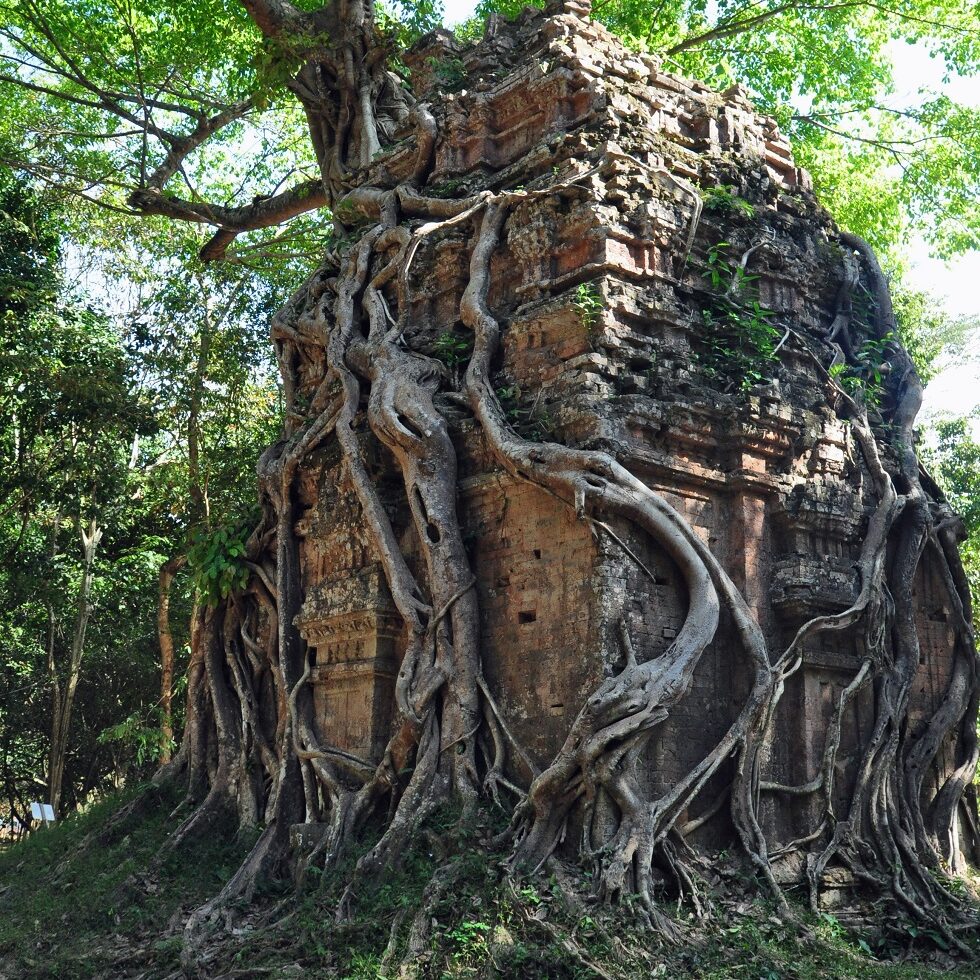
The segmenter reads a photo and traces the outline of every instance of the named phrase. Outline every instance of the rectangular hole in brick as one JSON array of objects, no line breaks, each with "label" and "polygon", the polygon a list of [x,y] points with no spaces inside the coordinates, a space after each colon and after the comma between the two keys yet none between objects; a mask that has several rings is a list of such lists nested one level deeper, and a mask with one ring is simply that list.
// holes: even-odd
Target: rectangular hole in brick
[{"label": "rectangular hole in brick", "polygon": [[518,622],[521,624],[531,623],[536,621],[536,610],[527,610],[518,612]]},{"label": "rectangular hole in brick", "polygon": [[535,559],[541,559],[542,555],[542,553],[540,549],[534,549],[533,551],[533,555]]}]

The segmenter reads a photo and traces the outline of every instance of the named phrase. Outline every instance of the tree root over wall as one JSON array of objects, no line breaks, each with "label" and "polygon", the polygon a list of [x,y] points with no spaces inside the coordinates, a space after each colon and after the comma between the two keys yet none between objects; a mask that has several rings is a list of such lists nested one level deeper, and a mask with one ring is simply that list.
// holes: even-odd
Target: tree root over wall
[{"label": "tree root over wall", "polygon": [[[653,885],[662,876],[701,913],[708,905],[699,858],[684,838],[726,803],[743,850],[787,917],[792,914],[772,868],[774,858],[801,852],[815,908],[827,865],[841,864],[893,907],[965,950],[961,931],[975,922],[975,909],[948,886],[960,851],[956,835],[968,808],[963,798],[977,763],[978,674],[968,591],[956,551],[952,517],[916,460],[911,430],[922,392],[906,352],[893,341],[889,349],[889,428],[898,466],[886,467],[864,406],[839,387],[827,369],[850,351],[850,291],[859,277],[844,270],[837,314],[824,342],[795,335],[793,341],[822,371],[830,397],[853,431],[877,500],[857,562],[861,590],[851,608],[805,622],[785,650],[771,650],[744,600],[720,563],[682,515],[608,454],[525,440],[509,426],[491,380],[501,332],[488,303],[491,263],[513,210],[538,196],[583,194],[581,183],[612,162],[608,157],[545,190],[486,193],[459,202],[425,196],[436,126],[424,105],[411,105],[420,150],[412,179],[392,189],[357,186],[333,206],[368,221],[348,251],[330,256],[291,299],[272,324],[292,421],[287,439],[265,452],[259,467],[264,518],[247,545],[252,577],[246,590],[198,616],[190,667],[187,723],[181,750],[157,778],[187,785],[186,818],[167,846],[174,849],[231,810],[243,826],[265,826],[251,854],[218,897],[193,913],[185,928],[185,970],[194,973],[202,942],[235,901],[249,898],[262,877],[336,865],[372,820],[385,827],[377,844],[359,860],[337,914],[344,917],[363,883],[391,865],[437,806],[455,800],[468,815],[484,795],[511,809],[512,872],[533,873],[550,860],[576,810],[587,813],[585,850],[604,901],[634,892],[654,928],[673,933]],[[639,661],[625,625],[619,631],[626,665],[589,695],[553,761],[539,773],[516,740],[483,678],[477,593],[457,514],[457,462],[446,419],[436,404],[448,395],[473,413],[496,462],[512,476],[542,488],[601,532],[615,536],[609,522],[634,524],[674,561],[690,596],[683,624],[669,650],[654,660]],[[310,655],[294,623],[302,603],[296,472],[325,440],[334,440],[409,641],[396,683],[397,720],[379,765],[322,742],[315,728]],[[715,747],[659,799],[645,796],[636,766],[659,727],[688,692],[699,659],[715,635],[723,609],[734,624],[752,675],[746,702]],[[817,778],[805,786],[779,785],[763,778],[785,680],[800,668],[805,644],[821,633],[857,630],[863,635],[864,660],[833,709]],[[457,391],[442,365],[411,347],[409,270],[422,241],[452,228],[471,234],[470,271],[458,316],[474,337],[473,354]],[[908,731],[908,707],[919,655],[911,582],[926,548],[938,562],[955,606],[956,660],[945,698],[917,738]],[[335,185],[348,172],[337,142],[357,131],[356,151],[369,160],[377,139],[372,103],[391,81],[337,55],[330,68],[346,78],[350,112],[319,126],[318,154]],[[410,568],[361,448],[366,428],[389,451],[399,470],[421,559]],[[875,721],[845,807],[835,806],[835,763],[845,711],[861,690],[872,691]],[[758,814],[764,793],[819,797],[821,818],[806,836],[791,842],[768,840]],[[895,331],[886,282],[869,247],[855,238],[841,236],[875,295],[878,337]],[[931,797],[925,792],[937,755],[951,732],[962,750],[955,770]],[[733,774],[729,786],[693,820],[682,819],[723,765]],[[306,823],[325,827],[315,843],[290,842],[290,826]],[[301,376],[322,379],[302,411],[297,397]],[[514,769],[525,771],[527,786],[515,785]]]}]

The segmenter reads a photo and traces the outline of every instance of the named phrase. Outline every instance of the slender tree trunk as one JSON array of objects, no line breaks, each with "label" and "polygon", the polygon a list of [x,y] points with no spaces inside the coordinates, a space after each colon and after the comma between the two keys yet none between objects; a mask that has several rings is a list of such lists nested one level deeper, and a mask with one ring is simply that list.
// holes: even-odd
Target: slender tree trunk
[{"label": "slender tree trunk", "polygon": [[[49,796],[53,804],[54,775],[56,768],[56,757],[55,750],[57,742],[55,735],[62,708],[60,681],[57,670],[56,649],[57,618],[52,600],[49,597],[47,601],[48,626],[47,647],[47,669],[51,701],[52,735],[49,749],[47,770],[48,774]],[[52,524],[50,554],[52,572],[58,552],[58,534],[61,517],[60,511],[56,511]],[[60,795],[60,784],[58,790]]]},{"label": "slender tree trunk", "polygon": [[80,677],[86,631],[91,612],[90,596],[94,577],[94,560],[103,532],[94,516],[90,521],[87,529],[80,529],[82,547],[83,565],[80,583],[75,628],[72,641],[68,679],[62,697],[57,697],[58,685],[53,653],[53,641],[49,646],[49,669],[53,678],[53,705],[49,776],[49,788],[50,802],[56,813],[60,809],[64,768],[67,751],[69,729],[74,699]]},{"label": "slender tree trunk", "polygon": [[174,667],[174,647],[169,616],[170,594],[173,578],[186,562],[186,557],[181,554],[166,561],[159,571],[159,600],[157,622],[161,669],[161,695],[160,699],[162,742],[161,762],[166,763],[171,760],[173,740],[172,709],[172,695]]},{"label": "slender tree trunk", "polygon": [[216,334],[228,316],[245,281],[244,276],[233,289],[225,304],[216,310],[205,279],[198,277],[197,282],[201,292],[201,327],[197,357],[191,380],[187,438],[189,491],[192,505],[191,526],[201,523],[208,526],[210,514],[207,481],[201,471],[200,460],[202,437],[202,427],[201,412],[210,363],[210,352]]},{"label": "slender tree trunk", "polygon": [[191,385],[190,402],[188,418],[188,478],[192,510],[191,525],[201,522],[207,525],[209,512],[206,488],[202,481],[200,467],[201,422],[200,417],[204,385],[208,368],[212,335],[211,318],[206,303],[198,354]]}]

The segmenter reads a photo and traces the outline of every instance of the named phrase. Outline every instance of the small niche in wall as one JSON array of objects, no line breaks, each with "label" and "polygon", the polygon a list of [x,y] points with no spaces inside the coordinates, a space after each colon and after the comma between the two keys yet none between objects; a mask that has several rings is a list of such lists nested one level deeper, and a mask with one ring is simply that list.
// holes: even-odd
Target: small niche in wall
[{"label": "small niche in wall", "polygon": [[518,612],[518,624],[526,624],[536,622],[536,610],[525,610]]}]

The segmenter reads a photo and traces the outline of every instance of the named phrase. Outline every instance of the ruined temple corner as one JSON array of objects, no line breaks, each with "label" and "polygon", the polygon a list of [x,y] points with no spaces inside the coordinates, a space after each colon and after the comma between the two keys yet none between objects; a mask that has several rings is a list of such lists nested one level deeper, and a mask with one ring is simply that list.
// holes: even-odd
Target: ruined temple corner
[{"label": "ruined temple corner", "polygon": [[[818,357],[836,315],[840,284],[854,260],[775,121],[757,112],[741,86],[721,93],[667,71],[659,57],[632,52],[588,16],[589,0],[554,0],[545,12],[528,9],[513,22],[494,19],[483,41],[465,48],[443,30],[425,37],[406,57],[416,97],[430,105],[440,132],[426,193],[447,199],[507,190],[527,195],[513,204],[504,239],[492,260],[489,304],[503,329],[494,385],[509,422],[524,438],[605,451],[675,507],[723,564],[773,649],[784,650],[803,621],[849,608],[861,587],[855,564],[877,496],[851,427],[834,409]],[[480,428],[457,400],[436,394],[459,459],[458,513],[478,592],[483,672],[500,712],[539,770],[555,757],[587,695],[624,663],[615,629],[624,619],[641,660],[664,654],[683,622],[688,596],[671,559],[643,531],[611,520],[608,534],[541,488],[514,478],[493,464]],[[302,514],[296,526],[305,599],[297,624],[311,652],[316,724],[322,740],[377,763],[391,731],[396,675],[408,641],[335,445],[328,442],[302,464]],[[643,789],[653,798],[690,771],[731,725],[751,686],[751,665],[725,612],[719,630],[697,666],[689,694],[674,707],[640,762]],[[779,704],[765,780],[802,786],[818,776],[828,720],[863,659],[862,632],[828,633],[809,642]],[[412,262],[409,289],[411,345],[430,354],[450,376],[465,364],[468,333],[458,318],[471,247],[461,230],[451,227],[422,241]],[[921,656],[911,695],[910,726],[922,726],[938,705],[950,680],[955,640],[947,586],[927,553],[919,565],[914,588]],[[395,461],[365,426],[360,434],[364,458],[410,566],[423,560]],[[845,798],[874,720],[872,693],[864,689],[842,717],[836,792]],[[804,834],[816,818],[812,797],[770,794],[759,805],[764,828],[785,841]],[[366,184],[394,187],[412,170],[416,145],[410,128],[374,161]],[[694,829],[692,839],[719,848],[734,835],[728,811],[721,807]],[[740,307],[755,311],[755,336],[724,319]],[[937,759],[934,783],[958,763],[952,740]],[[733,777],[722,765],[701,801],[712,800]],[[509,761],[513,781],[526,786],[531,775],[519,755]],[[792,881],[801,868],[774,858],[776,877]],[[309,368],[308,395],[319,376]]]}]

